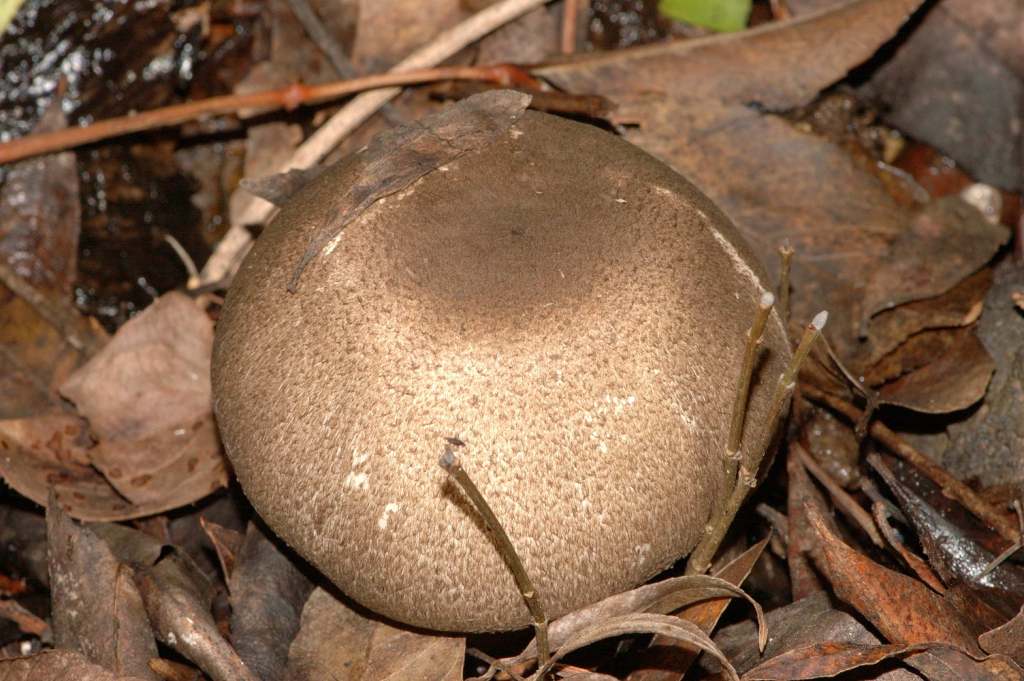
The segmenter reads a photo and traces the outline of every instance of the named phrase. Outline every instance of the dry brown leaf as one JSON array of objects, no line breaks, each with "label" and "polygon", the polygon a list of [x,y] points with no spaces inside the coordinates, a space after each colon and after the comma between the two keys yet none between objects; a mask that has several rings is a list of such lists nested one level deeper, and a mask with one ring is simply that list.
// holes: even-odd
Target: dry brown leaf
[{"label": "dry brown leaf", "polygon": [[647,92],[681,101],[710,100],[742,105],[753,102],[777,111],[806,104],[821,90],[845,76],[849,70],[868,59],[885,42],[890,39],[921,2],[917,0],[857,0],[838,8],[789,22],[775,22],[744,32],[593,54],[535,71],[561,88],[579,94],[619,95]]},{"label": "dry brown leaf", "polygon": [[156,677],[148,667],[148,660],[157,656],[157,648],[142,600],[134,582],[132,570],[118,561],[105,542],[89,530],[73,522],[61,508],[55,497],[51,497],[47,511],[48,549],[50,565],[54,644],[58,647],[79,651],[90,661],[118,674],[156,681]]},{"label": "dry brown leaf", "polygon": [[212,415],[210,372],[213,333],[211,320],[187,297],[172,291],[123,326],[107,346],[61,386],[61,390],[87,419],[99,443],[90,452],[90,461],[125,499],[151,513],[174,508],[196,501],[227,483],[227,473]]},{"label": "dry brown leaf", "polygon": [[232,609],[231,620],[232,642],[240,657],[260,679],[280,679],[284,676],[289,647],[299,628],[303,606],[313,587],[293,559],[284,553],[264,533],[258,524],[250,522],[228,585]]},{"label": "dry brown leaf", "polygon": [[789,452],[786,464],[788,483],[787,516],[789,520],[789,542],[787,546],[787,561],[789,568],[792,595],[796,602],[824,590],[825,586],[818,572],[812,567],[811,559],[818,547],[813,529],[810,524],[808,509],[814,507],[822,517],[827,517],[827,507],[824,496],[814,484],[796,452]]},{"label": "dry brown leaf", "polygon": [[673,616],[644,613],[636,613],[605,619],[576,633],[558,648],[547,665],[538,669],[531,679],[535,681],[542,679],[555,663],[566,655],[599,641],[629,634],[648,633],[671,637],[709,654],[721,663],[729,678],[738,681],[736,671],[714,643],[699,627],[691,622]]},{"label": "dry brown leaf", "polygon": [[237,557],[242,545],[245,536],[240,532],[220,525],[201,516],[200,524],[215,549],[222,572],[223,581],[230,583]]},{"label": "dry brown leaf", "polygon": [[913,33],[906,38],[865,86],[868,95],[881,99],[887,110],[886,116],[896,127],[952,156],[980,181],[1018,192],[1024,184],[1024,133],[1021,128],[1021,103],[1024,99],[1024,50],[1021,46],[1024,33],[1024,8],[1018,0],[946,0],[936,2]]},{"label": "dry brown leaf", "polygon": [[[683,677],[699,653],[681,642],[667,637],[655,636],[645,654],[628,677],[628,681],[677,681]],[[717,598],[692,605],[674,614],[693,623],[706,633],[711,634],[732,598]],[[744,582],[768,544],[770,537],[766,537],[724,566],[715,576],[737,586]],[[763,649],[766,641],[767,626],[759,618],[755,648]]]},{"label": "dry brown leaf", "polygon": [[807,510],[812,524],[818,535],[821,558],[816,561],[831,583],[837,597],[853,607],[870,622],[891,642],[908,644],[938,642],[950,644],[977,655],[982,655],[969,629],[957,613],[939,596],[916,580],[879,565],[840,540],[826,524],[820,512],[809,506]]},{"label": "dry brown leaf", "polygon": [[742,681],[794,681],[830,677],[855,668],[872,665],[905,652],[908,646],[901,644],[875,645],[877,646],[834,642],[824,642],[796,648],[763,662],[753,669],[743,674]]},{"label": "dry brown leaf", "polygon": [[1024,606],[1020,611],[1009,621],[998,627],[982,634],[979,638],[979,643],[986,652],[993,654],[1001,654],[1011,658],[1019,664],[1024,664]]},{"label": "dry brown leaf", "polygon": [[360,72],[376,72],[385,70],[431,40],[443,30],[463,20],[468,15],[463,6],[462,0],[360,0],[352,56],[353,61]]},{"label": "dry brown leaf", "polygon": [[995,362],[974,333],[961,334],[953,346],[921,368],[903,376],[881,387],[879,394],[882,402],[903,407],[924,413],[935,414],[949,413],[969,407],[984,397],[991,377],[995,369]]},{"label": "dry brown leaf", "polygon": [[0,660],[0,681],[67,681],[72,679],[76,681],[142,681],[137,677],[120,676],[90,662],[78,652],[60,649],[61,650],[48,650],[29,657]]},{"label": "dry brown leaf", "polygon": [[290,647],[286,681],[318,681],[329,678],[340,681],[461,681],[465,650],[465,639],[456,636],[431,634],[400,629],[373,618],[371,614],[358,610],[318,587],[310,596],[303,611],[301,629]]}]

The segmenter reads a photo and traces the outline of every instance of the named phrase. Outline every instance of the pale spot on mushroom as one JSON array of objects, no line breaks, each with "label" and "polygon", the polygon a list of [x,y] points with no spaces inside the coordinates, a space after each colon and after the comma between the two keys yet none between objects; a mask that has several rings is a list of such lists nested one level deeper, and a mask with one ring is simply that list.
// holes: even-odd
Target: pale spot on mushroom
[{"label": "pale spot on mushroom", "polygon": [[670,190],[664,187],[658,186],[654,186],[653,188],[656,193],[663,195],[667,195],[671,194]]},{"label": "pale spot on mushroom", "polygon": [[650,552],[651,546],[649,543],[645,543],[645,544],[634,546],[634,551],[636,555],[636,561],[638,565],[643,564],[647,559]]},{"label": "pale spot on mushroom", "polygon": [[359,466],[364,463],[369,459],[370,455],[369,450],[361,453],[357,450],[353,448],[352,459],[352,467],[354,468]]},{"label": "pale spot on mushroom", "polygon": [[351,471],[346,477],[343,483],[345,487],[349,489],[362,490],[368,489],[368,485],[369,475],[361,472]]},{"label": "pale spot on mushroom", "polygon": [[450,170],[449,166],[445,165],[440,165],[442,166],[438,166],[437,170],[443,173],[447,173]]},{"label": "pale spot on mushroom", "polygon": [[325,256],[330,256],[340,243],[341,240],[345,232],[342,230],[331,240],[325,248],[323,252]]},{"label": "pale spot on mushroom", "polygon": [[598,452],[601,454],[607,454],[609,450],[607,445],[605,441],[600,441],[597,446]]},{"label": "pale spot on mushroom", "polygon": [[624,204],[628,202],[625,199],[621,198],[617,198],[616,197],[615,202],[619,204]]},{"label": "pale spot on mushroom", "polygon": [[387,528],[390,515],[400,510],[400,504],[393,502],[389,502],[384,506],[383,511],[378,521],[378,526],[381,530],[385,530]]},{"label": "pale spot on mushroom", "polygon": [[511,127],[509,132],[510,136],[514,139],[518,139],[525,134],[523,131],[515,127]]}]

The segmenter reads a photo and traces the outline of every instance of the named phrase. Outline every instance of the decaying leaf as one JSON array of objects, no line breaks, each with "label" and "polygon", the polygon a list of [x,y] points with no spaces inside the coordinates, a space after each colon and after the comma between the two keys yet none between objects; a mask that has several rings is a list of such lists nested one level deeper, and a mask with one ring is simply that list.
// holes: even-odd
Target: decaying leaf
[{"label": "decaying leaf", "polygon": [[118,675],[90,662],[80,653],[64,649],[42,651],[34,656],[0,660],[0,681],[60,681],[72,679],[76,681],[144,681],[136,677]]},{"label": "decaying leaf", "polygon": [[826,642],[795,648],[764,662],[743,675],[743,681],[795,681],[805,679],[826,678],[860,667],[873,665],[891,657],[904,653],[909,646],[901,644],[875,645],[861,645],[846,643]]},{"label": "decaying leaf", "polygon": [[237,556],[237,560],[229,582],[232,610],[231,622],[232,640],[240,657],[260,679],[282,679],[286,666],[289,646],[299,629],[303,606],[313,588],[294,558],[284,554],[256,523],[251,522]]},{"label": "decaying leaf", "polygon": [[819,512],[808,506],[809,517],[820,541],[821,557],[816,562],[828,578],[837,596],[855,608],[892,643],[918,643],[941,642],[953,645],[980,656],[981,652],[969,629],[958,613],[937,595],[918,581],[879,565],[843,542],[828,527]]},{"label": "decaying leaf", "polygon": [[156,677],[149,669],[148,660],[157,656],[157,649],[142,600],[134,582],[131,568],[121,563],[110,550],[106,543],[87,528],[79,526],[66,515],[53,495],[47,508],[47,518],[54,642],[57,647],[79,651],[90,661],[118,674],[156,681]]},{"label": "decaying leaf", "polygon": [[213,420],[210,378],[210,360],[213,336],[212,323],[188,297],[172,291],[123,326],[107,346],[63,384],[61,392],[75,403],[99,441],[89,452],[89,460],[124,498],[147,513],[179,507],[203,497],[227,483],[227,472]]},{"label": "decaying leaf", "polygon": [[993,654],[1001,654],[1011,658],[1019,664],[1024,664],[1024,606],[1011,620],[992,630],[984,633],[979,638],[979,643],[986,652]]},{"label": "decaying leaf", "polygon": [[834,9],[790,22],[773,23],[740,33],[639,47],[604,53],[595,53],[537,70],[538,74],[566,90],[580,94],[629,95],[643,91],[681,102],[710,100],[739,105],[755,102],[768,109],[779,110],[804,105],[822,90],[844,76],[851,69],[867,59],[890,38],[920,4],[920,0],[856,0]]},{"label": "decaying leaf", "polygon": [[285,680],[290,681],[317,681],[328,678],[341,681],[461,681],[466,640],[458,636],[436,635],[395,628],[352,606],[318,587],[310,595],[303,610],[301,627],[291,646]]}]

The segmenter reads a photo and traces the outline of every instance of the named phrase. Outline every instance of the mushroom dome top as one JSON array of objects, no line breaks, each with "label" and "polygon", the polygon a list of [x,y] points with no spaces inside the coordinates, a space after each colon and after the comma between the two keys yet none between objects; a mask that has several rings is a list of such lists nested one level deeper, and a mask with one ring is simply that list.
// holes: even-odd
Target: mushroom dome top
[{"label": "mushroom dome top", "polygon": [[[244,491],[271,528],[353,599],[385,616],[417,626],[452,631],[502,630],[527,625],[530,614],[476,512],[437,464],[449,440],[460,440],[459,457],[507,531],[552,618],[637,585],[689,552],[727,492],[722,460],[745,335],[765,286],[762,270],[727,218],[691,184],[662,163],[606,131],[541,113],[527,112],[489,143],[455,158],[366,208],[308,263],[294,294],[287,285],[311,240],[338,209],[338,196],[366,171],[357,155],[330,168],[294,196],[256,242],[230,289],[217,332],[214,360],[215,409],[225,446]],[[766,420],[770,390],[789,355],[782,324],[773,312],[747,415],[748,442]]]}]

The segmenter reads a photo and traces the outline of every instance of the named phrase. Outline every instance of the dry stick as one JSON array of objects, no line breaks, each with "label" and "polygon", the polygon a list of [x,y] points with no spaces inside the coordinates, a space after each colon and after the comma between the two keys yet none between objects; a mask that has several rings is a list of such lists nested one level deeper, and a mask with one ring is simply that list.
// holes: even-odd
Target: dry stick
[{"label": "dry stick", "polygon": [[798,442],[794,442],[789,445],[796,453],[798,459],[820,484],[824,486],[835,502],[838,508],[851,518],[869,537],[879,548],[885,548],[885,543],[870,514],[859,505],[821,466],[813,456]]},{"label": "dry stick", "polygon": [[1000,555],[995,558],[984,568],[978,577],[983,577],[991,572],[1024,546],[1024,511],[1019,500],[1015,499],[1013,505],[1018,521],[1018,535],[1017,540],[1003,551]]},{"label": "dry stick", "polygon": [[725,454],[724,463],[727,481],[735,481],[741,454],[741,443],[754,366],[761,343],[764,330],[774,302],[774,296],[766,291],[760,299],[753,323],[747,333],[747,339],[733,407],[729,437]]},{"label": "dry stick", "polygon": [[[328,58],[339,77],[347,79],[357,78],[358,74],[354,66],[345,53],[341,45],[327,29],[308,0],[287,0],[292,12],[301,24],[311,39]],[[382,107],[381,112],[392,125],[404,124],[405,118],[392,105],[388,104]]]},{"label": "dry stick", "polygon": [[[392,69],[392,73],[405,72],[434,66],[501,26],[551,0],[502,0],[476,13],[461,23],[437,36],[432,42],[416,51]],[[276,173],[308,168],[317,163],[343,139],[400,92],[401,88],[390,87],[364,93],[356,97],[338,112],[297,148],[290,159],[276,169]],[[237,223],[233,224],[203,268],[201,282],[205,284],[230,278],[251,243],[247,225],[262,224],[274,211],[273,204],[247,194]]]},{"label": "dry stick", "polygon": [[779,379],[769,407],[768,417],[760,440],[740,467],[738,479],[723,509],[713,524],[709,525],[704,536],[689,559],[685,574],[703,574],[710,566],[712,560],[741,506],[756,483],[756,477],[761,463],[769,449],[790,398],[795,388],[797,376],[802,365],[827,322],[827,313],[823,311],[816,315],[806,328],[789,364]]},{"label": "dry stick", "polygon": [[572,54],[576,51],[577,39],[577,31],[579,23],[579,16],[589,3],[588,0],[564,0],[561,37],[561,52],[564,54]]},{"label": "dry stick", "polygon": [[0,164],[16,161],[31,156],[54,152],[137,132],[167,127],[215,115],[230,114],[246,108],[271,109],[281,108],[293,109],[299,106],[321,103],[366,90],[399,84],[406,85],[446,80],[481,80],[505,83],[513,72],[507,66],[493,67],[445,67],[376,75],[309,86],[297,84],[282,88],[251,93],[218,96],[103,120],[84,127],[73,127],[46,133],[32,134],[0,145]]},{"label": "dry stick", "polygon": [[483,518],[488,529],[492,533],[500,554],[512,573],[518,588],[533,618],[536,634],[539,666],[544,668],[550,656],[548,640],[548,621],[539,596],[530,579],[508,535],[479,490],[462,467],[460,461],[450,446],[446,446],[444,453],[440,459],[440,465],[460,486]]},{"label": "dry stick", "polygon": [[[994,508],[963,483],[905,441],[901,437],[879,421],[872,421],[868,431],[870,435],[899,457],[912,464],[940,487],[945,495],[959,502],[973,514],[985,522],[1001,536],[1009,542],[1016,542],[1020,536],[1017,530]],[[803,384],[801,388],[801,394],[814,402],[825,405],[842,414],[852,422],[857,423],[862,417],[862,412],[857,407],[810,384]]]},{"label": "dry stick", "polygon": [[781,259],[780,268],[780,275],[777,292],[779,303],[778,308],[778,312],[784,323],[788,327],[790,311],[790,283],[792,259],[794,254],[794,250],[788,242],[780,246],[778,250]]}]

